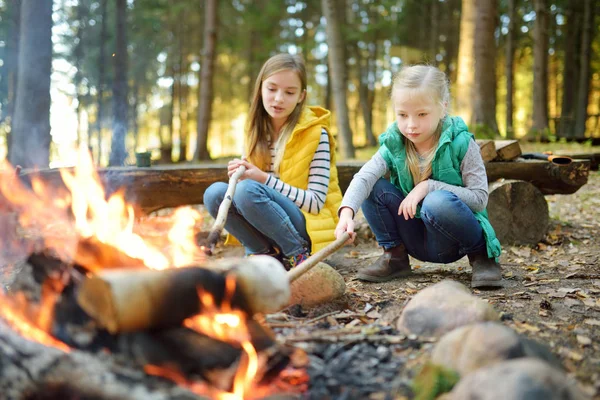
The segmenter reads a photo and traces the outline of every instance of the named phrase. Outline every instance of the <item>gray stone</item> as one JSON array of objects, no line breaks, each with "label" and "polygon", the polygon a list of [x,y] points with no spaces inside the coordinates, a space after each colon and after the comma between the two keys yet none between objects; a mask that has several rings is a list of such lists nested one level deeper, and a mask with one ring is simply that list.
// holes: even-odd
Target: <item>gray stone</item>
[{"label": "gray stone", "polygon": [[463,377],[450,393],[449,400],[580,400],[588,398],[577,388],[575,381],[571,380],[559,370],[538,359],[532,358],[521,358],[497,363],[477,370]]},{"label": "gray stone", "polygon": [[299,304],[305,307],[311,307],[322,304],[340,297],[345,293],[346,284],[341,274],[332,267],[324,262],[320,262],[311,269],[296,280],[291,285],[291,294],[290,305]]},{"label": "gray stone", "polygon": [[409,302],[404,309],[398,321],[397,329],[406,334],[413,334],[430,337],[439,337],[456,328],[476,322],[494,321],[499,319],[498,313],[486,302],[472,295],[469,289],[457,281],[445,280],[420,291]]},{"label": "gray stone", "polygon": [[432,352],[432,362],[456,371],[462,376],[482,367],[510,359],[526,357],[535,357],[549,362],[554,366],[560,368],[560,363],[552,354],[550,350],[541,344],[525,338],[510,328],[497,322],[482,322],[458,328],[444,335],[435,346]]}]

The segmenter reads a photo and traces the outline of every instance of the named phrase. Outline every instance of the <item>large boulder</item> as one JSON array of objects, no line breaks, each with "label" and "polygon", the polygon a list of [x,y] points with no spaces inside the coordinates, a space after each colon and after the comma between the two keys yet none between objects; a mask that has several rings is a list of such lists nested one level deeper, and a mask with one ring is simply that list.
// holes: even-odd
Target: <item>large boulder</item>
[{"label": "large boulder", "polygon": [[587,398],[577,387],[575,381],[570,380],[564,373],[541,360],[534,358],[521,358],[498,363],[477,370],[463,377],[448,396],[448,400],[504,400],[508,399],[515,400],[583,400]]},{"label": "large boulder", "polygon": [[453,370],[463,376],[477,369],[499,362],[515,358],[534,357],[548,362],[554,366],[560,368],[561,364],[548,348],[539,343],[535,342],[520,335],[510,328],[497,322],[483,322],[458,328],[444,335],[434,347],[431,357],[431,362]]},{"label": "large boulder", "polygon": [[402,333],[430,337],[439,337],[456,328],[476,322],[495,321],[499,319],[498,313],[486,302],[472,295],[467,287],[456,281],[445,280],[422,290],[411,299],[404,309],[398,321],[397,327]]}]

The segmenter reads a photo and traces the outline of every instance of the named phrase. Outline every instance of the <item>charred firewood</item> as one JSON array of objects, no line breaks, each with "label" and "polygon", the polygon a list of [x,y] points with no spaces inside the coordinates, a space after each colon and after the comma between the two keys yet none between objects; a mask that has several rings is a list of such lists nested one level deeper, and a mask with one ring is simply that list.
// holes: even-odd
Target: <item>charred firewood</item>
[{"label": "charred firewood", "polygon": [[[69,353],[25,339],[9,328],[0,317],[0,397],[7,400],[38,399],[63,399],[144,400],[148,399],[161,400],[207,400],[207,397],[196,395],[168,380],[147,375],[139,369],[117,363],[112,355],[104,353],[93,354],[73,349]],[[62,396],[51,397],[54,393]]]},{"label": "charred firewood", "polygon": [[212,338],[184,327],[173,328],[141,332],[137,332],[119,335],[118,346],[119,354],[125,356],[129,360],[134,360],[137,365],[142,367],[149,364],[159,366],[167,366],[175,369],[188,379],[194,376],[199,376],[205,379],[208,378],[206,372],[211,370],[228,368],[238,360],[242,351],[240,347]]},{"label": "charred firewood", "polygon": [[37,283],[41,284],[50,277],[57,277],[68,271],[72,268],[72,264],[66,262],[59,257],[51,249],[45,249],[40,252],[34,252],[29,256],[27,261],[32,267],[33,277]]}]

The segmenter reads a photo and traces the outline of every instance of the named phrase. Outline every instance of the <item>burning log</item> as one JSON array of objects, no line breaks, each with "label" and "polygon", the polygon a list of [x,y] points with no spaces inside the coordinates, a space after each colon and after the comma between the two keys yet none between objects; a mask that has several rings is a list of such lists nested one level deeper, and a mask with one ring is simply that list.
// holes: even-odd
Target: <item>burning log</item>
[{"label": "burning log", "polygon": [[129,332],[151,328],[175,326],[201,311],[201,304],[198,289],[211,295],[217,305],[221,305],[226,297],[230,295],[231,307],[245,312],[251,315],[258,312],[265,312],[265,306],[269,311],[273,303],[279,308],[289,302],[290,292],[285,271],[279,262],[268,256],[258,256],[230,262],[235,266],[229,269],[236,284],[232,293],[227,293],[226,273],[207,268],[191,267],[162,270],[152,270],[145,268],[135,268],[117,269],[101,271],[85,279],[79,288],[77,301],[85,311],[110,332]]},{"label": "burning log", "polygon": [[[187,318],[199,313],[201,306],[198,289],[210,293],[218,305],[222,304],[226,291],[226,279],[222,274],[205,268],[191,267],[187,268],[171,269],[157,271],[145,268],[132,269],[128,268],[102,271],[84,280],[79,288],[78,303],[94,319],[111,333],[124,332],[132,332],[149,328],[171,327],[179,325]],[[245,304],[240,290],[236,289],[232,297],[232,306],[244,310]]]},{"label": "burning log", "polygon": [[[164,400],[177,398],[193,400],[208,400],[209,387],[229,390],[233,374],[237,368],[243,351],[230,344],[207,337],[196,332],[182,327],[165,330],[142,332],[118,336],[119,352],[111,354],[104,352],[92,353],[71,349],[67,352],[29,340],[19,335],[0,319],[0,385],[3,399],[70,399],[141,400],[151,399]],[[289,363],[290,349],[273,344],[273,339],[267,339],[267,332],[255,322],[251,321],[251,331],[261,331],[260,337],[253,338],[257,349],[266,360],[258,384],[266,384],[273,375],[277,376]],[[208,397],[193,393],[180,384],[183,379],[187,383],[202,382]],[[172,379],[176,375],[180,379]]]},{"label": "burning log", "polygon": [[[202,334],[194,330],[182,326],[166,329],[144,331],[119,335],[117,345],[118,350],[117,354],[127,360],[132,361],[140,367],[150,365],[167,368],[177,372],[186,377],[200,377],[204,380],[211,382],[220,377],[220,372],[237,366],[243,351],[240,346]],[[258,353],[273,348],[271,356],[278,360],[283,359],[286,366],[289,360],[284,348],[277,346],[270,334],[257,321],[249,320],[247,322],[251,337],[250,341]]]},{"label": "burning log", "polygon": [[[226,279],[224,275],[209,269],[196,267],[162,270],[132,269],[106,270],[87,278],[79,287],[78,302],[84,310],[110,332],[129,332],[156,327],[166,327],[180,324],[183,320],[201,311],[201,303],[197,288],[209,292],[219,306],[223,302],[226,291]],[[277,311],[289,305],[291,293],[290,284],[345,244],[349,237],[345,234],[312,256],[300,265],[287,273],[279,262],[268,256],[255,256],[240,260],[221,261],[220,268],[231,273],[236,285],[231,298],[231,306],[252,315],[256,313],[267,313]]]},{"label": "burning log", "polygon": [[69,399],[144,400],[148,399],[167,400],[176,398],[197,399],[208,399],[208,397],[199,396],[164,379],[147,375],[138,370],[125,367],[108,355],[97,355],[75,350],[66,353],[58,349],[28,340],[19,335],[0,320],[0,359],[3,360],[0,366],[0,385],[3,399]]}]

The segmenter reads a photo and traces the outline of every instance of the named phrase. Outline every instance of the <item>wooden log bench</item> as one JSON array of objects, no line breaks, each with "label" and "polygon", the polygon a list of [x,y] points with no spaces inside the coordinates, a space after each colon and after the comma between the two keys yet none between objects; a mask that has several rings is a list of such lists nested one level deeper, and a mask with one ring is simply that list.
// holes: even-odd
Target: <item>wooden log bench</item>
[{"label": "wooden log bench", "polygon": [[[510,235],[500,235],[504,243],[531,244],[541,240],[545,234],[548,218],[547,204],[545,209],[536,208],[539,217],[535,225],[532,220],[525,224],[521,223],[526,214],[531,218],[531,209],[524,206],[545,204],[544,194],[572,194],[587,182],[590,160],[574,160],[570,165],[560,166],[545,161],[535,160],[516,160],[514,161],[487,162],[486,167],[490,183],[503,179],[508,181],[491,186],[489,209],[492,222],[502,232],[510,232]],[[218,181],[227,182],[226,164],[190,164],[188,165],[163,165],[146,168],[128,167],[119,167],[99,168],[98,173],[108,193],[122,189],[128,202],[135,204],[141,213],[148,213],[164,208],[195,204],[202,204],[204,192],[210,184]],[[346,190],[355,173],[362,167],[364,161],[350,161],[337,163],[340,184],[342,191]],[[59,187],[64,186],[58,169],[47,169],[35,172],[24,170],[20,173],[21,180],[28,181],[35,173],[45,181]],[[537,232],[524,233],[526,228]],[[527,184],[515,184],[514,181],[521,181]],[[510,214],[511,218],[506,218],[506,214]]]}]

